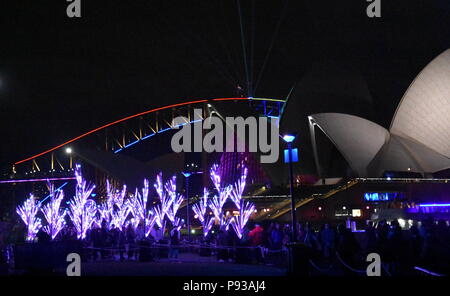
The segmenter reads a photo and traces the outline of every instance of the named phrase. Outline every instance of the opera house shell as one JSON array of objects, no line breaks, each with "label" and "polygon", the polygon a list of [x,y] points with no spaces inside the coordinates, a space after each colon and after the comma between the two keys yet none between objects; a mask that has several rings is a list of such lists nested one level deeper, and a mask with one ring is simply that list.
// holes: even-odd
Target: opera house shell
[{"label": "opera house shell", "polygon": [[356,174],[362,177],[378,177],[387,171],[407,171],[419,173],[424,175],[450,168],[450,48],[437,57],[425,67],[410,85],[400,102],[391,123],[389,130],[373,122],[357,116],[340,113],[322,113],[310,115],[309,120],[311,140],[315,156],[316,166],[320,174],[320,160],[317,153],[316,136],[318,129],[324,133],[336,147]]}]

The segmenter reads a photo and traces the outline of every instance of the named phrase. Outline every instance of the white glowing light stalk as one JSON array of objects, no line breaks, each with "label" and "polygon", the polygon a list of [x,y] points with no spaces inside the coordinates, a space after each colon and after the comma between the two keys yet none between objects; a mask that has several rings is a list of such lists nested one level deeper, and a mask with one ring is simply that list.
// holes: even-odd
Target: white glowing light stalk
[{"label": "white glowing light stalk", "polygon": [[242,199],[239,212],[239,216],[232,217],[231,224],[237,236],[241,239],[244,231],[244,228],[248,221],[251,215],[254,213],[255,207],[251,202],[243,201]]},{"label": "white glowing light stalk", "polygon": [[235,205],[239,210],[240,208],[243,193],[246,185],[246,180],[248,171],[246,167],[243,167],[243,172],[239,180],[234,186],[231,192],[230,196]]},{"label": "white glowing light stalk", "polygon": [[[81,166],[76,164],[75,173],[77,183],[76,186],[75,195],[70,203],[70,207],[69,216],[76,229],[78,239],[86,239],[86,232],[91,228],[93,224],[96,220],[97,208],[97,204],[93,199],[89,199],[92,193],[95,188],[95,185],[89,183],[82,177]],[[109,183],[106,184],[109,186]]]},{"label": "white glowing light stalk", "polygon": [[18,206],[16,210],[17,214],[20,216],[24,223],[27,227],[27,234],[26,241],[33,241],[41,228],[42,228],[41,219],[37,218],[36,216],[40,209],[40,204],[31,193],[30,197],[26,200],[22,206]]},{"label": "white glowing light stalk", "polygon": [[230,185],[222,188],[221,181],[221,177],[219,171],[219,166],[215,163],[210,170],[210,176],[213,183],[218,193],[218,195],[213,196],[209,202],[208,206],[210,207],[215,217],[219,222],[220,226],[228,226],[229,221],[223,214],[223,207],[230,195],[232,191],[233,187]]},{"label": "white glowing light stalk", "polygon": [[61,209],[61,203],[64,197],[64,193],[63,190],[59,190],[55,191],[54,185],[48,182],[47,186],[49,190],[50,201],[45,205],[41,209],[42,212],[47,223],[42,229],[49,235],[53,241],[65,225],[65,219],[66,211]]},{"label": "white glowing light stalk", "polygon": [[146,178],[144,181],[144,186],[142,190],[142,194],[136,189],[135,193],[130,199],[131,213],[133,217],[132,222],[133,228],[134,226],[135,230],[142,221],[145,227],[146,224],[152,220],[148,221],[152,215],[152,211],[147,208],[149,188],[149,183]]},{"label": "white glowing light stalk", "polygon": [[208,205],[208,192],[206,188],[204,188],[204,191],[203,196],[199,203],[195,204],[192,208],[197,217],[202,225],[203,231],[203,236],[206,237],[211,229],[214,223],[214,219],[212,217],[208,217],[206,216]]},{"label": "white glowing light stalk", "polygon": [[184,199],[184,197],[176,192],[177,187],[176,186],[176,176],[173,176],[170,180],[166,182],[165,186],[166,192],[166,196],[171,199],[170,200],[170,205],[168,208],[166,213],[168,218],[174,226],[178,226],[179,221],[176,221],[176,215]]}]

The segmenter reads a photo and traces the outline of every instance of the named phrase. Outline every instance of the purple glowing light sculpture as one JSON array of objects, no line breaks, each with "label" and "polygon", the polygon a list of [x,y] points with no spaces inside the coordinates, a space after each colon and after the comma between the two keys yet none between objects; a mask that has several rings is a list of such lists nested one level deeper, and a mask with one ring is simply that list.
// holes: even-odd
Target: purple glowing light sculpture
[{"label": "purple glowing light sculpture", "polygon": [[113,225],[121,231],[125,227],[126,221],[131,211],[131,202],[128,200],[125,201],[125,197],[127,190],[127,186],[123,185],[122,191],[117,190],[115,191],[112,190],[112,194],[113,206],[111,214],[111,218],[110,227]]},{"label": "purple glowing light sculpture", "polygon": [[76,183],[75,195],[70,203],[70,207],[69,216],[76,229],[78,239],[85,239],[87,230],[91,228],[96,219],[97,210],[97,206],[95,201],[89,198],[96,186],[86,182],[82,175],[81,166],[77,164],[75,169],[75,173],[77,184]]},{"label": "purple glowing light sculpture", "polygon": [[173,226],[178,225],[175,220],[176,220],[176,215],[184,199],[184,197],[176,192],[177,187],[176,186],[176,176],[172,176],[170,180],[166,182],[165,187],[167,196],[172,200],[170,202],[171,204],[167,211],[167,217],[171,222]]},{"label": "purple glowing light sculpture", "polygon": [[157,218],[154,214],[153,210],[148,208],[147,204],[148,204],[149,183],[146,178],[144,181],[144,186],[142,190],[142,195],[136,188],[135,194],[128,200],[130,205],[131,215],[134,217],[130,220],[135,230],[142,221],[144,228],[144,234],[147,238],[154,226]]},{"label": "purple glowing light sculpture", "polygon": [[242,197],[246,184],[246,181],[248,170],[246,167],[243,167],[243,172],[241,176],[238,181],[239,182],[236,182],[231,192],[230,196],[235,205],[238,209],[239,210],[240,208]]},{"label": "purple glowing light sculpture", "polygon": [[117,190],[107,179],[106,186],[107,192],[106,201],[101,204],[98,210],[100,214],[100,219],[95,223],[101,225],[102,221],[105,221],[109,229],[113,228],[117,228],[121,231],[126,226],[128,216],[131,211],[131,205],[129,200],[125,201],[125,198],[127,190],[127,186],[123,184],[122,190]]},{"label": "purple glowing light sculpture", "polygon": [[211,229],[214,223],[214,219],[211,217],[207,217],[208,201],[208,192],[206,188],[204,188],[204,192],[203,197],[198,203],[193,206],[193,210],[200,222],[202,226],[203,230],[203,236],[206,237]]},{"label": "purple glowing light sculpture", "polygon": [[219,222],[220,226],[227,226],[228,223],[226,218],[223,214],[223,207],[230,195],[233,188],[230,185],[223,188],[221,184],[221,177],[219,173],[219,166],[215,163],[210,170],[210,176],[213,183],[218,193],[218,195],[213,196],[209,202],[209,206],[213,212],[214,216]]},{"label": "purple glowing light sculpture", "polygon": [[18,206],[16,210],[17,213],[21,218],[27,227],[27,234],[26,241],[33,241],[38,233],[42,226],[41,219],[36,217],[36,216],[40,209],[40,204],[31,193],[30,197],[26,200],[22,206]]},{"label": "purple glowing light sculpture", "polygon": [[148,236],[151,232],[152,231],[157,220],[157,219],[156,215],[152,214],[152,213],[150,210],[149,212],[146,219],[145,220],[145,227],[144,225],[145,230],[144,235],[145,233],[145,237],[149,237]]},{"label": "purple glowing light sculpture", "polygon": [[133,227],[136,229],[141,222],[145,223],[148,216],[152,212],[147,209],[149,187],[149,183],[147,179],[144,179],[144,186],[142,190],[142,195],[136,187],[135,194],[129,199],[130,201],[131,213],[133,217],[132,222]]},{"label": "purple glowing light sculpture", "polygon": [[242,200],[240,206],[239,215],[232,218],[231,220],[231,224],[237,236],[241,239],[244,231],[244,228],[248,221],[250,217],[254,212],[255,211],[255,207],[253,203]]},{"label": "purple glowing light sculpture", "polygon": [[50,201],[40,209],[44,215],[45,220],[47,221],[47,225],[43,227],[43,230],[50,236],[53,241],[58,234],[66,224],[64,219],[67,212],[60,207],[64,196],[63,190],[55,190],[54,185],[49,182],[47,186],[49,190]]},{"label": "purple glowing light sculpture", "polygon": [[[157,192],[160,202],[160,204],[154,207],[153,210],[155,217],[155,221],[159,228],[162,229],[162,233],[166,232],[165,231],[166,225],[165,219],[164,219],[170,210],[173,200],[169,193],[164,190],[162,178],[162,173],[160,172],[157,176],[154,186]],[[173,186],[170,183],[165,188]]]},{"label": "purple glowing light sculpture", "polygon": [[162,173],[160,172],[157,176],[156,182],[154,186],[156,190],[161,204],[161,208],[162,218],[164,218],[168,211],[171,206],[172,202],[173,201],[171,196],[164,190],[162,178]]}]

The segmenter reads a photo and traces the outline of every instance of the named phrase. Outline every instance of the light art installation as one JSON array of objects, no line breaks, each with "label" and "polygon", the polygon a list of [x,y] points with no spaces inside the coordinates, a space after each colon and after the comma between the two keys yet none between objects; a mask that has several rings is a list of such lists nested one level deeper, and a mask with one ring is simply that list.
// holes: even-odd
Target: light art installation
[{"label": "light art installation", "polygon": [[147,209],[149,188],[149,183],[146,178],[144,181],[144,186],[142,190],[142,195],[136,188],[135,194],[128,200],[131,213],[133,217],[129,222],[136,229],[142,221],[144,228],[144,233],[145,237],[148,237],[152,230],[156,222],[157,218],[155,214],[153,209]]},{"label": "light art installation", "polygon": [[47,186],[49,190],[50,201],[45,205],[41,209],[42,212],[47,223],[42,229],[50,236],[53,241],[58,234],[66,224],[65,221],[66,210],[60,208],[62,200],[63,200],[64,196],[63,190],[55,190],[54,185],[49,182]]},{"label": "light art installation", "polygon": [[111,214],[111,218],[110,227],[115,226],[121,231],[125,227],[126,221],[131,211],[131,205],[129,200],[125,201],[125,197],[127,190],[127,186],[123,185],[122,191],[116,190],[112,195],[113,205]]},{"label": "light art installation", "polygon": [[157,176],[156,182],[154,186],[157,192],[160,202],[160,204],[155,207],[153,209],[155,217],[155,221],[158,226],[162,231],[164,234],[166,226],[165,228],[166,223],[164,219],[168,212],[171,206],[173,201],[171,196],[164,190],[162,179],[162,173],[160,172]]},{"label": "light art installation", "polygon": [[19,215],[27,227],[27,232],[26,241],[33,241],[38,233],[42,226],[41,219],[36,217],[36,216],[40,209],[40,204],[31,193],[30,197],[26,200],[22,206],[17,207],[16,211]]},{"label": "light art installation", "polygon": [[115,189],[107,179],[106,184],[106,188],[107,192],[106,201],[101,204],[98,210],[100,214],[99,220],[97,220],[96,224],[101,225],[102,221],[105,221],[107,226],[109,229],[117,227],[120,231],[124,228],[126,224],[126,220],[131,210],[129,201],[125,201],[125,197],[127,190],[126,184],[124,185],[121,191]]},{"label": "light art installation", "polygon": [[219,173],[219,166],[215,163],[210,170],[210,176],[213,183],[218,193],[218,195],[213,196],[209,202],[209,206],[213,212],[214,216],[219,222],[220,226],[228,226],[229,220],[224,216],[223,211],[223,207],[231,193],[232,189],[233,189],[231,185],[222,188],[221,183],[221,177]]},{"label": "light art installation", "polygon": [[175,221],[178,210],[182,203],[184,199],[184,197],[176,192],[176,176],[174,175],[170,180],[166,182],[165,187],[167,194],[167,195],[171,200],[171,204],[167,211],[167,216],[168,218],[171,222],[173,226],[178,226],[178,223]]},{"label": "light art installation", "polygon": [[82,177],[81,166],[77,164],[75,170],[75,175],[77,183],[76,186],[75,195],[70,203],[70,207],[69,216],[76,229],[78,239],[85,239],[87,230],[91,228],[96,219],[97,210],[97,206],[95,201],[89,198],[96,186],[89,183]]},{"label": "light art installation", "polygon": [[142,220],[145,223],[146,216],[153,213],[147,209],[148,198],[149,188],[149,183],[147,179],[144,179],[144,186],[142,190],[142,195],[136,187],[134,195],[130,197],[129,202],[130,200],[131,213],[134,218],[130,221],[135,229],[136,229]]},{"label": "light art installation", "polygon": [[244,231],[244,228],[250,217],[254,212],[255,208],[254,204],[248,201],[246,201],[242,200],[240,206],[239,215],[232,218],[231,220],[231,224],[237,236],[241,239]]},{"label": "light art installation", "polygon": [[202,199],[198,203],[194,205],[192,209],[198,218],[202,226],[203,232],[203,236],[206,237],[211,229],[214,223],[214,221],[213,217],[208,217],[207,215],[208,203],[208,192],[206,188],[204,188],[204,191]]},{"label": "light art installation", "polygon": [[231,192],[230,196],[235,205],[238,209],[239,211],[241,205],[242,195],[246,185],[246,181],[248,170],[246,167],[243,167],[243,172],[241,176],[238,181],[239,182],[236,182]]}]

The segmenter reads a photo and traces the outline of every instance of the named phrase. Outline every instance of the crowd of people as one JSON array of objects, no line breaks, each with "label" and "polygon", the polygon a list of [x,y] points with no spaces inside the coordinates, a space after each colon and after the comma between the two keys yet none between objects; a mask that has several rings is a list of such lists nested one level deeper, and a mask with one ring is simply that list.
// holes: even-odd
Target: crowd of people
[{"label": "crowd of people", "polygon": [[[367,264],[366,259],[368,254],[373,253],[379,254],[382,262],[383,269],[387,274],[398,275],[410,274],[414,272],[414,267],[418,266],[448,274],[450,266],[450,227],[447,221],[427,219],[403,229],[397,220],[389,221],[382,220],[376,222],[368,221],[364,228],[357,232],[353,232],[344,223],[335,225],[327,223],[313,225],[309,223],[297,223],[295,238],[296,242],[306,247],[309,259],[323,265],[340,265],[345,272],[365,271]],[[274,257],[279,259],[286,258],[288,248],[293,239],[290,224],[283,224],[273,221],[266,221],[259,224],[250,223],[244,230],[241,239],[237,238],[233,231],[220,229],[216,237],[211,237],[209,241],[216,241],[219,248],[218,258],[221,262],[232,258],[238,262],[255,262],[260,263],[271,262]],[[220,249],[221,246],[231,246],[235,248]]]},{"label": "crowd of people", "polygon": [[[385,271],[390,274],[407,274],[414,270],[414,266],[424,266],[432,270],[450,274],[450,227],[447,221],[428,219],[412,225],[407,229],[401,227],[397,220],[387,221],[368,222],[360,232],[353,232],[343,224],[334,225],[329,223],[318,224],[300,223],[296,224],[295,242],[307,249],[308,259],[320,266],[341,265],[344,270],[365,269],[367,255],[371,253],[379,253]],[[219,262],[255,263],[264,264],[286,264],[287,252],[293,237],[290,224],[270,220],[259,223],[249,222],[238,237],[232,227],[222,227],[214,226],[206,237],[191,234],[189,241],[187,235],[181,235],[180,228],[167,226],[166,231],[155,227],[148,236],[144,236],[144,227],[141,223],[135,229],[131,224],[121,230],[113,225],[109,227],[106,223],[92,228],[83,242],[87,257],[91,260],[114,258],[121,260],[130,260],[149,261],[159,258],[178,259],[180,251],[196,252],[202,256],[216,256]],[[76,240],[76,230],[69,226],[63,229],[57,240]],[[49,239],[45,232],[39,232],[38,241],[48,241]]]}]

